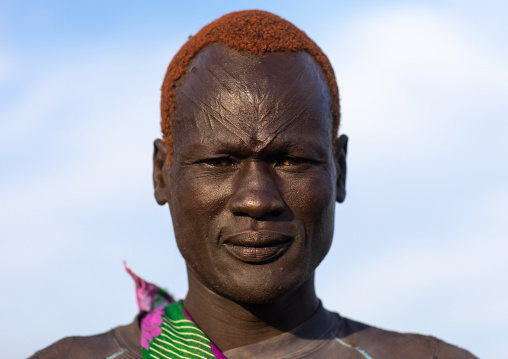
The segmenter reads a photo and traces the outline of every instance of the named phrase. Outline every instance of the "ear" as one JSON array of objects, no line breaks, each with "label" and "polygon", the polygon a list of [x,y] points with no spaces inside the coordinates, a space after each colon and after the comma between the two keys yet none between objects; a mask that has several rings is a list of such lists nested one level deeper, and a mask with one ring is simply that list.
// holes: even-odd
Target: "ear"
[{"label": "ear", "polygon": [[334,149],[336,169],[336,201],[341,203],[345,200],[346,192],[346,174],[347,172],[346,161],[348,138],[346,135],[342,135],[334,141]]},{"label": "ear", "polygon": [[167,150],[164,142],[160,139],[156,139],[154,142],[153,167],[153,175],[154,195],[156,200],[159,205],[163,205],[169,201],[168,195],[169,185],[167,177],[167,165],[166,161],[167,157]]}]

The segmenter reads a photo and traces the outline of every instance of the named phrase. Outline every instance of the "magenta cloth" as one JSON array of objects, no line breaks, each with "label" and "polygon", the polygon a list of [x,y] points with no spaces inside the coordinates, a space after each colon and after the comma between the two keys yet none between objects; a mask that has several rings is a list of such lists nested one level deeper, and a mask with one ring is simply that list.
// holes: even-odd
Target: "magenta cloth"
[{"label": "magenta cloth", "polygon": [[[163,321],[164,308],[176,300],[164,290],[152,283],[146,281],[137,275],[128,267],[124,260],[124,266],[129,275],[134,279],[136,288],[136,297],[138,305],[140,311],[150,312],[142,318],[140,322],[141,336],[141,346],[149,351],[149,344],[153,339],[161,334],[161,325]],[[216,359],[227,359],[217,347],[214,343],[210,341],[210,347]],[[185,308],[183,308],[184,314],[190,321],[196,324]]]},{"label": "magenta cloth", "polygon": [[164,306],[169,304],[175,301],[173,297],[163,290],[154,284],[146,281],[137,275],[127,266],[124,260],[124,266],[126,270],[130,275],[134,279],[136,288],[136,296],[138,307],[140,311],[152,311],[156,307]]},{"label": "magenta cloth", "polygon": [[141,344],[144,348],[148,350],[149,346],[148,342],[153,340],[153,338],[159,336],[162,331],[160,327],[163,321],[162,316],[164,313],[164,307],[163,306],[156,308],[144,317],[141,322]]}]

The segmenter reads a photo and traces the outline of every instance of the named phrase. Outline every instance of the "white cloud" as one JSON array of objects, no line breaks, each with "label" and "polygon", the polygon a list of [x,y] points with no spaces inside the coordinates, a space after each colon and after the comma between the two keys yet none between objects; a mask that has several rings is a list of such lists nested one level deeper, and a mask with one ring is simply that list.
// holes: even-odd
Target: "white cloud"
[{"label": "white cloud", "polygon": [[[477,118],[483,114],[492,116],[489,110],[498,109],[497,115],[501,117],[501,111],[506,112],[506,101],[501,105],[501,95],[508,92],[508,70],[504,54],[494,48],[487,48],[474,32],[453,19],[425,10],[408,9],[388,11],[350,20],[355,23],[348,30],[347,36],[337,36],[327,47],[337,73],[343,106],[343,131],[352,137],[351,145],[362,155],[362,160],[378,161],[381,157],[385,158],[401,156],[401,152],[420,153],[427,157],[440,155],[456,142],[453,134],[463,130],[466,123],[479,122],[482,127],[501,121],[503,118]],[[429,143],[441,143],[430,147]],[[506,143],[507,135],[503,135]]]},{"label": "white cloud", "polygon": [[[99,208],[138,197],[150,184],[151,141],[159,136],[158,89],[147,77],[151,73],[135,65],[140,62],[133,58],[126,62],[120,49],[116,57],[105,60],[102,53],[93,53],[86,57],[64,58],[61,63],[41,64],[45,69],[32,79],[26,81],[22,97],[8,106],[1,115],[5,121],[0,122],[0,151],[15,164],[13,168],[5,168],[0,188],[2,225],[0,229],[2,258],[0,272],[6,276],[14,272],[31,270],[52,261],[63,252],[71,250],[69,246],[72,231],[69,227],[68,219],[84,210],[95,211]],[[23,154],[18,154],[19,148],[26,150]],[[130,86],[124,86],[127,79]],[[161,76],[157,73],[157,82]]]}]

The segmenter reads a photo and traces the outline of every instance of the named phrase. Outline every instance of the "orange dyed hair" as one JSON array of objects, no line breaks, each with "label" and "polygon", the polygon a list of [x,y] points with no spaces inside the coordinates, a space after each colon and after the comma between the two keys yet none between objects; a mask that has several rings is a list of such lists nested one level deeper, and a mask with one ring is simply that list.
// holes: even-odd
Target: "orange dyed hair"
[{"label": "orange dyed hair", "polygon": [[185,43],[174,57],[169,65],[162,85],[161,106],[161,127],[168,154],[168,160],[172,157],[173,149],[172,124],[172,117],[175,111],[178,82],[184,75],[192,59],[203,49],[209,45],[221,43],[238,52],[258,56],[275,53],[293,53],[304,51],[310,54],[321,68],[327,79],[332,99],[332,116],[333,120],[332,133],[336,137],[340,120],[340,110],[338,88],[333,69],[327,57],[322,51],[304,32],[288,21],[278,16],[268,12],[259,10],[246,10],[227,14],[205,26]]}]

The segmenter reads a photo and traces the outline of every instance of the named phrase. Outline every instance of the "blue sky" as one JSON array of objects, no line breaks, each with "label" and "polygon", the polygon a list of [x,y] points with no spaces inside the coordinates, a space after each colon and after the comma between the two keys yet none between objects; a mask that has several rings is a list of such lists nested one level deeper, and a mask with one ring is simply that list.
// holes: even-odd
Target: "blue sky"
[{"label": "blue sky", "polygon": [[136,313],[133,284],[122,268],[124,258],[135,272],[183,297],[186,291],[185,267],[174,243],[168,208],[158,207],[153,199],[150,177],[152,142],[159,134],[159,90],[167,64],[186,38],[217,17],[234,10],[257,8],[273,11],[306,31],[327,53],[338,77],[343,116],[341,131],[350,136],[347,202],[337,207],[335,237],[331,252],[317,271],[317,290],[326,307],[349,317],[391,330],[427,333],[466,348],[481,358],[508,358],[508,279],[507,243],[508,165],[507,46],[506,4],[500,1],[359,1],[352,2],[322,1],[165,2],[1,1],[0,7],[0,277],[5,287],[0,302],[2,348],[0,357],[22,358],[66,335],[90,335],[130,321]]}]

